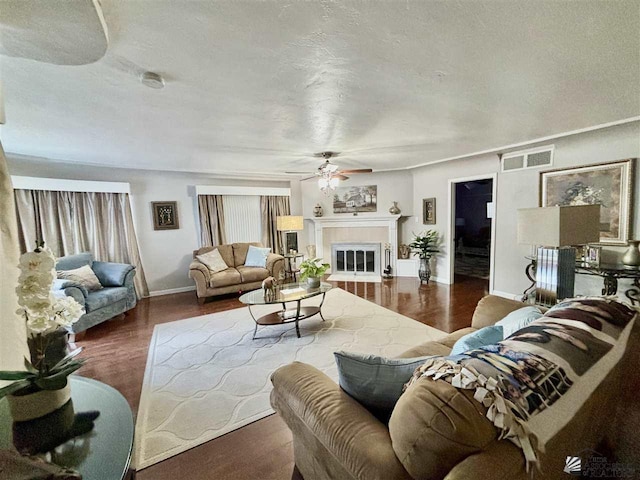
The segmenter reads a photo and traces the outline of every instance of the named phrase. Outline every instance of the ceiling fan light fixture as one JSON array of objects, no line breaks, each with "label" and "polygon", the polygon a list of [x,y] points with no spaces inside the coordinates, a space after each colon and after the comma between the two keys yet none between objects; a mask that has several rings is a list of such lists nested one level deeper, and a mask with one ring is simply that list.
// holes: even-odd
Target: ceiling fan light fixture
[{"label": "ceiling fan light fixture", "polygon": [[318,177],[318,185],[320,189],[324,191],[325,190],[329,187],[329,181],[328,179],[324,177],[320,177],[319,179]]},{"label": "ceiling fan light fixture", "polygon": [[142,84],[148,87],[156,89],[162,89],[165,84],[163,77],[159,74],[154,72],[146,71],[141,75],[140,80]]},{"label": "ceiling fan light fixture", "polygon": [[336,177],[332,177],[329,181],[329,186],[332,190],[336,188],[339,184],[340,180]]}]

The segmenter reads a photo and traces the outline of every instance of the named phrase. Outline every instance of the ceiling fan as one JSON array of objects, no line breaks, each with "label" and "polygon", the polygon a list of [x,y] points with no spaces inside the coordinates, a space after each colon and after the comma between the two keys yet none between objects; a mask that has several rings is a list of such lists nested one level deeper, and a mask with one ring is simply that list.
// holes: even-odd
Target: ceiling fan
[{"label": "ceiling fan", "polygon": [[[320,189],[324,192],[335,189],[339,183],[340,180],[346,180],[349,178],[346,174],[372,173],[373,170],[369,168],[363,169],[339,169],[339,166],[329,161],[341,154],[338,152],[327,151],[316,153],[312,156],[317,157],[324,158],[325,162],[321,164],[313,175],[302,179],[301,181],[317,178]],[[290,174],[296,174],[305,173],[307,172],[284,172]]]}]

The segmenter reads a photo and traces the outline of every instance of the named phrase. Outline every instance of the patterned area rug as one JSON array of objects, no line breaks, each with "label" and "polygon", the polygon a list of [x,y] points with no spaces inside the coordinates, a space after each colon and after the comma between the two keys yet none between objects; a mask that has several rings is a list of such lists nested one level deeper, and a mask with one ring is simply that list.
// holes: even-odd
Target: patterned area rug
[{"label": "patterned area rug", "polygon": [[[394,356],[419,343],[441,338],[445,333],[336,288],[328,292],[322,309],[326,322],[317,316],[300,322],[301,338],[297,338],[293,324],[259,327],[256,340],[252,340],[254,325],[247,308],[243,308],[157,325],[152,336],[136,426],[135,465],[138,470],[152,465],[273,413],[269,401],[271,373],[279,367],[296,360],[312,364],[337,381],[333,352],[340,349]],[[252,307],[256,316],[278,309],[273,306]],[[319,298],[309,299],[305,304],[318,304]]]}]

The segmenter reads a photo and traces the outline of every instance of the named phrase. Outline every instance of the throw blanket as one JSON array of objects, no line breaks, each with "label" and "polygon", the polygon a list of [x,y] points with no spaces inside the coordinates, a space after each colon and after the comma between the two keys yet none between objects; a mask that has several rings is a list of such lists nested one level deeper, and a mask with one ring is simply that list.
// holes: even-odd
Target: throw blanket
[{"label": "throw blanket", "polygon": [[[528,472],[532,464],[538,464],[538,453],[544,451],[544,443],[568,422],[623,355],[636,312],[632,309],[609,298],[585,298],[564,301],[551,309],[544,316],[496,345],[487,346],[450,357],[433,357],[417,369],[406,388],[422,378],[443,379],[458,388],[475,390],[474,398],[488,409],[486,415],[500,431],[500,439],[506,438],[520,447],[524,454]],[[575,398],[566,399],[572,410],[568,415],[566,405],[538,424],[553,424],[555,429],[537,434],[532,427],[536,415],[546,411],[572,390],[577,390]],[[582,381],[580,389],[573,386]]]}]

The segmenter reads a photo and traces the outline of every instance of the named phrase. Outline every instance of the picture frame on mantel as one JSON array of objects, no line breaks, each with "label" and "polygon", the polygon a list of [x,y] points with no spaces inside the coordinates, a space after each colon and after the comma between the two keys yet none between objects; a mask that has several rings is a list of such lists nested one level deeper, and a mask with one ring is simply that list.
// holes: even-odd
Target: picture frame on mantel
[{"label": "picture frame on mantel", "polygon": [[165,201],[163,202],[151,202],[154,228],[154,230],[162,230],[179,229],[179,221],[177,209],[177,201]]},{"label": "picture frame on mantel", "polygon": [[552,206],[601,204],[600,235],[600,244],[611,245],[626,245],[630,237],[632,210],[632,200],[634,189],[634,172],[636,159],[632,158],[618,161],[568,168],[551,170],[540,173],[540,192],[539,205],[543,207]]},{"label": "picture frame on mantel", "polygon": [[434,197],[423,199],[423,225],[436,225],[436,198]]}]

